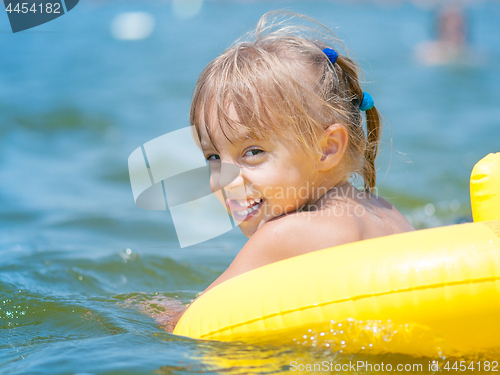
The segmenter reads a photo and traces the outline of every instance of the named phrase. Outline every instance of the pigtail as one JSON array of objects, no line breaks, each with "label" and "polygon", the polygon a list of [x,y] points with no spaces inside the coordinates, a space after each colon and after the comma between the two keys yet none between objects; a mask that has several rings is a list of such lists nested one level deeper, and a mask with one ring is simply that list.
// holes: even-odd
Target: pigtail
[{"label": "pigtail", "polygon": [[363,178],[365,182],[365,191],[371,193],[375,186],[376,182],[376,178],[375,159],[377,155],[378,148],[381,132],[381,120],[380,115],[376,107],[373,107],[366,111],[367,142],[365,153],[365,158],[363,170]]},{"label": "pigtail", "polygon": [[345,100],[351,103],[351,117],[350,122],[354,128],[352,133],[351,146],[353,150],[358,150],[364,157],[359,169],[364,181],[364,190],[371,194],[376,185],[376,171],[375,164],[381,132],[381,119],[378,110],[374,107],[366,111],[366,137],[362,128],[362,120],[359,105],[363,98],[363,92],[359,84],[356,64],[352,60],[347,57],[339,55],[336,65],[339,69],[339,73],[343,79],[338,79],[341,86],[341,91],[345,93]]}]

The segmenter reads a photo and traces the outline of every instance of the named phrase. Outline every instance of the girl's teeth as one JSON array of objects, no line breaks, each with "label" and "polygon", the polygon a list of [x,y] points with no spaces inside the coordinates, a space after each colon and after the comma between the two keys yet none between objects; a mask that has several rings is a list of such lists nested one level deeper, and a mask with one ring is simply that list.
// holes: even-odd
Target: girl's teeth
[{"label": "girl's teeth", "polygon": [[239,215],[246,215],[256,210],[257,209],[257,205],[261,203],[262,202],[262,198],[258,198],[256,199],[250,199],[250,200],[243,203],[238,201],[236,201],[239,205],[243,207],[247,207],[247,209],[245,210],[235,212]]},{"label": "girl's teeth", "polygon": [[248,207],[257,203],[261,203],[259,202],[263,199],[259,198],[257,199],[251,199],[247,201],[244,202],[236,201],[240,206],[244,207]]}]

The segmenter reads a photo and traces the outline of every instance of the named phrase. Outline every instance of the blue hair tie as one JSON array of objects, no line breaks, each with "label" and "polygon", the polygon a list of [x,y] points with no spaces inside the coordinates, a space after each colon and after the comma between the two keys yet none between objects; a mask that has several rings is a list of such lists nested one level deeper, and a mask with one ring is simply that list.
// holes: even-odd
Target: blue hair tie
[{"label": "blue hair tie", "polygon": [[335,64],[337,60],[338,56],[338,54],[334,49],[328,48],[326,48],[322,50],[327,56],[332,64]]},{"label": "blue hair tie", "polygon": [[[371,109],[374,105],[374,101],[370,94],[366,92],[363,92],[363,97],[361,102],[358,108],[362,111],[366,111]],[[334,49],[328,48],[326,48],[322,50],[326,55],[332,64],[335,64],[337,60],[339,55],[338,54]]]},{"label": "blue hair tie", "polygon": [[374,101],[372,97],[369,93],[365,92],[363,92],[363,98],[359,107],[360,110],[362,111],[366,111],[374,107]]}]

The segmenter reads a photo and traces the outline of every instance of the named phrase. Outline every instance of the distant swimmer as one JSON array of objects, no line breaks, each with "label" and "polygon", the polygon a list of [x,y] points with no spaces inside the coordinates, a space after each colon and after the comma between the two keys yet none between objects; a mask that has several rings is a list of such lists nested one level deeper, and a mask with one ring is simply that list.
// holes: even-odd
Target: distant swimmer
[{"label": "distant swimmer", "polygon": [[442,65],[457,62],[461,62],[466,61],[468,53],[468,49],[466,41],[466,21],[463,15],[462,9],[455,6],[444,8],[440,13],[437,20],[437,25],[438,39],[433,41],[427,41],[419,43],[416,48],[416,54],[421,63],[427,65]]}]

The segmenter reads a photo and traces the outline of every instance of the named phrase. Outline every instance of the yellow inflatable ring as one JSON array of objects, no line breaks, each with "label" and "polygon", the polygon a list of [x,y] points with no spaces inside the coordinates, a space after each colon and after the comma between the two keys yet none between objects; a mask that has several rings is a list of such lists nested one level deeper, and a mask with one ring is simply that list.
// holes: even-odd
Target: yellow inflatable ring
[{"label": "yellow inflatable ring", "polygon": [[[500,220],[491,220],[416,231],[352,243],[306,254],[268,265],[240,275],[221,284],[204,294],[193,303],[182,317],[175,329],[174,334],[203,339],[226,341],[244,340],[250,337],[266,336],[273,332],[311,327],[319,331],[329,329],[333,322],[389,322],[395,327],[417,327],[414,335],[430,332],[445,347],[456,353],[464,353],[500,348]],[[415,340],[406,347],[402,344],[389,350],[415,355],[429,355],[428,342]],[[480,164],[487,158],[491,178],[500,166],[500,153],[483,159],[474,170],[484,174]],[[482,200],[480,217],[500,219],[500,209],[495,204],[488,212],[487,199]],[[482,190],[487,189],[490,197],[497,198],[487,181],[483,180]],[[481,196],[480,189],[471,191],[471,197]],[[472,172],[471,186],[474,190],[477,185]],[[490,183],[500,186],[492,177]],[[354,345],[352,350],[361,349]]]},{"label": "yellow inflatable ring", "polygon": [[471,201],[474,222],[500,219],[500,153],[495,154],[491,153],[477,163],[473,169],[470,181]]}]

